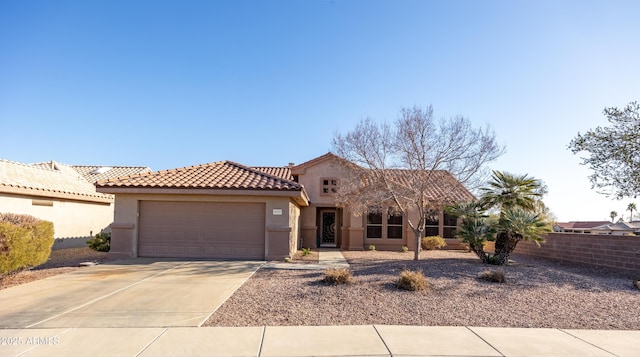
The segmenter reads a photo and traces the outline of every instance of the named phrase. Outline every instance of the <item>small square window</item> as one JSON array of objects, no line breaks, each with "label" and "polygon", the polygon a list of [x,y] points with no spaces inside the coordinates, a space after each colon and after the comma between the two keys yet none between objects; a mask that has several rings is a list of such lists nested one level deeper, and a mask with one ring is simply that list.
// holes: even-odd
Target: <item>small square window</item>
[{"label": "small square window", "polygon": [[339,180],[330,178],[324,179],[325,178],[321,179],[321,191],[320,191],[322,195],[326,195],[333,194],[337,193],[337,189],[338,181]]}]

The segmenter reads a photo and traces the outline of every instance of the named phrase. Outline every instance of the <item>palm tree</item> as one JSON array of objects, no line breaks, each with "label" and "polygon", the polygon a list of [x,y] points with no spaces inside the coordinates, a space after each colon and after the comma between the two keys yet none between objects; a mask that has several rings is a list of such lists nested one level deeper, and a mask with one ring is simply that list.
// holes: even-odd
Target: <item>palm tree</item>
[{"label": "palm tree", "polygon": [[536,203],[541,199],[544,187],[541,181],[526,175],[519,176],[501,172],[494,171],[491,180],[486,188],[481,189],[482,195],[480,201],[484,209],[499,208],[500,214],[496,229],[497,231],[495,246],[495,253],[489,262],[499,265],[507,264],[510,255],[515,248],[518,242],[522,240],[541,241],[544,234],[551,231],[551,227],[546,220],[543,213],[537,210],[542,206]]},{"label": "palm tree", "polygon": [[455,231],[456,237],[464,243],[468,244],[470,249],[481,259],[483,263],[489,263],[491,256],[484,251],[484,245],[486,241],[491,241],[495,240],[496,228],[495,222],[491,222],[489,218],[484,212],[479,202],[468,202],[464,203],[458,203],[447,208],[448,213],[461,219]]},{"label": "palm tree", "polygon": [[635,203],[629,203],[627,207],[627,210],[630,211],[630,218],[629,220],[630,222],[633,221],[633,212],[634,210],[637,211],[637,208]]},{"label": "palm tree", "polygon": [[539,180],[532,178],[525,174],[518,176],[512,174],[495,171],[493,171],[491,180],[486,188],[481,188],[481,202],[486,208],[495,206],[501,210],[515,207],[519,207],[526,210],[535,210],[536,202],[541,198],[543,186]]},{"label": "palm tree", "polygon": [[610,214],[611,221],[614,222],[616,217],[618,216],[618,213],[615,211],[611,211]]}]

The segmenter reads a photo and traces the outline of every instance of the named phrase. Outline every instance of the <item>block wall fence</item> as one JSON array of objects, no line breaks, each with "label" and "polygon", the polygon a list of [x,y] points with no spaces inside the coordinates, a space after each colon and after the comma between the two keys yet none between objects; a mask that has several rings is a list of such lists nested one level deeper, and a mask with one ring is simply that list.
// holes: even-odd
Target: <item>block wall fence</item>
[{"label": "block wall fence", "polygon": [[549,233],[545,241],[539,248],[534,242],[519,242],[514,253],[528,256],[539,257],[618,269],[629,273],[631,278],[640,279],[640,236],[593,235],[589,234],[563,233]]}]

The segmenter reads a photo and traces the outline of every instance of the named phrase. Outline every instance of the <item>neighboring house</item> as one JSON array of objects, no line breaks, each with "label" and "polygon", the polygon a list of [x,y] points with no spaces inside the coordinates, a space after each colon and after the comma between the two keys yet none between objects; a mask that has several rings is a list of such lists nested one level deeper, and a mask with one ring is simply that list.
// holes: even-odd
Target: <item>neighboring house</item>
[{"label": "neighboring house", "polygon": [[589,234],[593,228],[605,225],[611,224],[611,221],[573,221],[569,222],[560,222],[555,224],[553,228],[555,232],[574,233],[580,233]]},{"label": "neighboring house", "polygon": [[[292,164],[286,167],[250,167],[226,161],[98,181],[97,191],[115,195],[115,218],[112,226],[111,254],[120,257],[175,257],[196,258],[281,259],[292,254],[300,247],[337,247],[343,250],[364,250],[370,243],[382,248],[398,250],[403,246],[413,247],[414,234],[408,226],[406,217],[391,215],[357,215],[336,207],[331,193],[340,185],[340,180],[350,174],[349,170],[337,163],[338,157],[330,153],[296,166]],[[456,220],[440,212],[427,225],[427,234],[438,234],[452,238]],[[456,198],[474,199],[462,185],[457,184]],[[457,182],[450,174],[443,172],[451,180]]]},{"label": "neighboring house", "polygon": [[606,235],[640,235],[640,221],[636,221],[628,222],[620,221],[614,224],[610,223],[596,227],[591,230],[591,234]]},{"label": "neighboring house", "polygon": [[[90,172],[82,173],[84,166],[75,167],[58,163],[54,161],[32,164],[26,164],[0,159],[0,212],[6,212],[31,215],[54,223],[54,236],[56,240],[56,247],[67,246],[83,246],[87,238],[103,229],[107,228],[113,220],[113,195],[96,192]],[[124,172],[131,174],[138,172],[149,172],[150,168],[119,168],[111,173],[120,175]],[[113,178],[115,175],[102,177]]]},{"label": "neighboring house", "polygon": [[121,166],[90,166],[74,165],[70,166],[79,173],[88,181],[93,184],[94,184],[100,180],[110,179],[120,177],[151,172],[151,168],[147,167]]},{"label": "neighboring house", "polygon": [[28,214],[44,220],[53,222],[55,231],[54,235],[56,239],[71,238],[85,238],[108,226],[112,222],[113,210],[113,196],[96,192],[94,185],[86,180],[71,167],[54,162],[30,165],[0,159],[0,211],[21,214]]}]

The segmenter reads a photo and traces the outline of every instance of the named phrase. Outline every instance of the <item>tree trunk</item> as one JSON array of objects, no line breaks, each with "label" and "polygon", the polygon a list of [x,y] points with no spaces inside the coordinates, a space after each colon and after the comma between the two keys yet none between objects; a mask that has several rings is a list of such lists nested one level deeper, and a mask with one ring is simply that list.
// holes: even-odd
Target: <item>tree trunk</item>
[{"label": "tree trunk", "polygon": [[515,249],[518,242],[523,239],[522,235],[512,232],[499,232],[496,238],[494,259],[492,263],[496,265],[507,265],[509,260],[510,255]]},{"label": "tree trunk", "polygon": [[469,243],[469,246],[472,251],[479,257],[484,264],[488,264],[489,262],[489,258],[487,254],[484,250],[484,248],[483,244],[477,244]]},{"label": "tree trunk", "polygon": [[421,242],[422,238],[423,230],[417,229],[416,231],[414,228],[414,233],[416,237],[416,242],[414,254],[414,259],[415,261],[419,260],[419,256],[421,248]]}]

